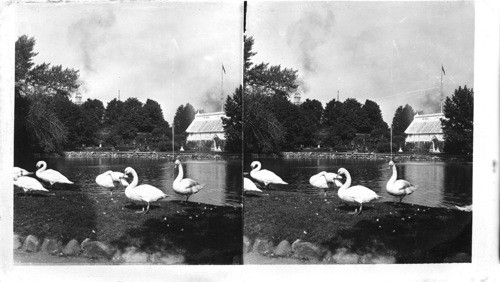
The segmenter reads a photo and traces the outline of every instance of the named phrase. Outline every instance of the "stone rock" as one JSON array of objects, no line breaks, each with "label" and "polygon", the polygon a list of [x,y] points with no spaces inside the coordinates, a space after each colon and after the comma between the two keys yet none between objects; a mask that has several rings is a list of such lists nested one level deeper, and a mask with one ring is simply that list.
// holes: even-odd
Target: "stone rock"
[{"label": "stone rock", "polygon": [[303,242],[302,240],[298,239],[292,245],[293,256],[300,259],[317,260],[321,260],[323,256],[324,252],[323,250],[314,244],[309,242]]},{"label": "stone rock", "polygon": [[273,246],[271,242],[269,240],[265,239],[261,239],[257,238],[254,243],[253,246],[252,251],[255,253],[263,254],[267,254],[272,252]]},{"label": "stone rock", "polygon": [[121,256],[124,262],[127,263],[147,263],[148,261],[148,254],[144,252],[140,252],[134,247],[128,247],[125,251]]},{"label": "stone rock", "polygon": [[113,251],[112,250],[107,244],[97,241],[90,241],[85,242],[85,240],[82,244],[83,254],[85,257],[97,259],[101,258],[110,259],[111,259],[113,255]]},{"label": "stone rock", "polygon": [[285,256],[290,256],[292,252],[292,248],[290,244],[287,240],[282,240],[275,249],[274,252],[275,255],[280,256],[287,257]]},{"label": "stone rock", "polygon": [[247,236],[243,236],[243,253],[248,253],[251,249],[250,250],[251,243],[248,237]]},{"label": "stone rock", "polygon": [[81,250],[81,249],[80,245],[76,239],[73,239],[64,247],[63,252],[64,255],[78,255]]},{"label": "stone rock", "polygon": [[13,249],[16,250],[23,246],[22,241],[21,236],[20,236],[16,234],[14,234],[13,239]]},{"label": "stone rock", "polygon": [[463,253],[458,253],[454,255],[448,257],[444,259],[444,263],[460,263],[471,262],[471,255],[466,253],[461,252]]},{"label": "stone rock", "polygon": [[159,252],[153,253],[155,254],[150,255],[149,259],[152,263],[159,264],[169,264],[167,265],[174,264],[183,264],[185,259],[183,255],[177,254],[164,254]]},{"label": "stone rock", "polygon": [[[332,257],[333,261],[334,261],[339,264],[356,264],[360,262],[360,256],[356,254],[351,252],[345,248],[340,248]],[[365,259],[365,261],[370,258],[367,256]]]},{"label": "stone rock", "polygon": [[41,251],[45,253],[53,254],[56,253],[62,249],[62,242],[55,239],[45,238],[42,244]]},{"label": "stone rock", "polygon": [[40,243],[39,239],[35,236],[33,235],[29,235],[25,240],[23,246],[22,245],[22,250],[28,252],[38,252],[40,249]]}]

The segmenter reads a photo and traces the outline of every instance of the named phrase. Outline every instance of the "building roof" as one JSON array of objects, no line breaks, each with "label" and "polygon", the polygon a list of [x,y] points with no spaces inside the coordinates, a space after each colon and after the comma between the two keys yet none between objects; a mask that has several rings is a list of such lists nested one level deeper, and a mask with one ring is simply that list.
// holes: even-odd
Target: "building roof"
[{"label": "building roof", "polygon": [[186,132],[190,134],[195,133],[211,133],[224,132],[222,121],[222,117],[226,117],[225,116],[224,112],[213,112],[215,113],[196,114],[194,119],[186,130]]},{"label": "building roof", "polygon": [[441,123],[441,119],[445,118],[443,113],[436,114],[420,115],[415,115],[414,119],[405,131],[405,134],[411,135],[420,134],[443,134],[442,126]]}]

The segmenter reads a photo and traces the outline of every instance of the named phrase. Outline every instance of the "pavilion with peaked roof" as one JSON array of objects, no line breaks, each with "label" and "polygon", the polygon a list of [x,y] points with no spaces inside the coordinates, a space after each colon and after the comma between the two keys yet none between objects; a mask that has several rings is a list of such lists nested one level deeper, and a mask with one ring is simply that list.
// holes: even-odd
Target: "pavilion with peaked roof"
[{"label": "pavilion with peaked roof", "polygon": [[202,113],[204,114],[197,113],[193,121],[186,130],[187,135],[187,142],[193,142],[200,148],[210,146],[210,150],[215,151],[219,151],[223,150],[225,141],[226,140],[222,120],[223,117],[226,117],[224,112],[214,112],[212,113]]},{"label": "pavilion with peaked roof", "polygon": [[432,143],[432,147],[428,150],[431,152],[437,153],[441,152],[440,148],[442,143],[444,140],[444,135],[441,120],[445,118],[444,113],[436,113],[432,114],[420,115],[417,113],[414,117],[412,122],[405,131],[406,136],[405,143],[413,143],[419,146],[425,143]]}]

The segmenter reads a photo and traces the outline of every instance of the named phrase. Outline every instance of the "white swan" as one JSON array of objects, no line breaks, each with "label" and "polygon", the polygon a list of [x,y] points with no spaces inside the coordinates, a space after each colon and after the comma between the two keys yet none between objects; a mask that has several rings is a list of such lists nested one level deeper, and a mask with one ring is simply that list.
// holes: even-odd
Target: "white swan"
[{"label": "white swan", "polygon": [[395,196],[399,196],[400,198],[400,203],[405,196],[408,195],[412,194],[417,188],[414,186],[409,182],[405,180],[399,179],[401,180],[396,180],[397,178],[397,170],[395,165],[393,161],[389,161],[389,167],[392,168],[392,175],[390,179],[387,183],[386,186],[386,190],[388,194]]},{"label": "white swan", "polygon": [[327,182],[334,183],[338,188],[342,186],[342,183],[337,179],[341,179],[341,177],[337,175],[339,174],[327,172],[326,173],[325,175]]},{"label": "white swan", "polygon": [[13,167],[13,171],[14,175],[24,176],[28,175],[33,174],[33,172],[29,172],[26,170],[22,168],[17,167]]},{"label": "white swan", "polygon": [[245,177],[244,178],[244,193],[249,192],[262,192],[254,183],[254,182],[249,179]]},{"label": "white swan", "polygon": [[193,194],[197,193],[199,191],[203,188],[203,185],[201,185],[196,181],[192,179],[188,178],[183,178],[183,168],[181,162],[178,160],[175,161],[174,169],[178,167],[179,171],[179,172],[176,178],[173,183],[173,189],[175,193],[182,195],[187,195],[186,201],[188,201],[189,197]]},{"label": "white swan", "polygon": [[27,192],[40,191],[49,192],[48,190],[44,188],[42,184],[37,180],[31,177],[24,176],[20,176],[22,172],[18,172],[17,174],[14,174],[13,181],[14,186],[23,189],[26,198],[26,196]]},{"label": "white swan", "polygon": [[358,203],[360,204],[360,208],[358,212],[353,213],[357,215],[361,213],[363,203],[367,203],[373,200],[380,198],[375,192],[366,187],[358,185],[350,187],[351,183],[351,177],[348,171],[344,168],[340,168],[338,172],[339,175],[346,175],[346,181],[338,191],[338,197],[347,202]]},{"label": "white swan", "polygon": [[126,197],[134,201],[143,202],[147,203],[147,208],[145,212],[143,207],[142,211],[136,211],[137,214],[142,212],[145,214],[149,212],[150,202],[154,202],[159,200],[168,196],[159,189],[151,185],[144,184],[137,186],[138,182],[138,176],[135,170],[131,167],[127,167],[124,172],[125,175],[132,174],[133,178],[132,182],[126,187],[125,192]]},{"label": "white swan", "polygon": [[36,176],[41,179],[45,181],[50,183],[50,185],[54,185],[56,183],[75,184],[69,180],[63,175],[59,172],[55,170],[49,169],[46,170],[47,165],[45,161],[40,161],[35,165],[38,169],[36,172]]},{"label": "white swan", "polygon": [[[98,185],[107,188],[116,188],[116,183],[118,182],[121,186],[123,188],[127,187],[130,184],[123,178],[127,178],[125,174],[121,172],[116,172],[109,170],[97,176],[95,180]],[[111,196],[112,194],[112,189],[111,191]]]},{"label": "white swan", "polygon": [[250,172],[250,176],[256,180],[263,183],[266,187],[270,184],[289,184],[285,182],[280,178],[280,177],[273,172],[265,169],[261,170],[261,163],[258,161],[253,161],[251,164],[252,171]]},{"label": "white swan", "polygon": [[321,172],[317,174],[310,177],[309,182],[312,186],[323,189],[328,189],[328,182],[326,177],[326,173],[325,171],[321,171]]}]

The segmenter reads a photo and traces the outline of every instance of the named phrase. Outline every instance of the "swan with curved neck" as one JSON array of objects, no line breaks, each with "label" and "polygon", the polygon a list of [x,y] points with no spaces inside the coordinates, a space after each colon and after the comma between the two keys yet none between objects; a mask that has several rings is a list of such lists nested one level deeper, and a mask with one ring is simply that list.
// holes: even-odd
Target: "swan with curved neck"
[{"label": "swan with curved neck", "polygon": [[27,193],[38,192],[42,191],[45,192],[49,192],[48,190],[44,188],[42,184],[34,178],[25,176],[22,176],[22,172],[16,172],[18,173],[14,173],[13,180],[13,185],[17,187],[23,189],[26,198]]},{"label": "swan with curved neck", "polygon": [[334,183],[337,187],[339,187],[343,184],[337,179],[341,179],[341,177],[334,173],[328,173],[324,171],[321,171],[321,172],[317,174],[310,177],[309,182],[311,185],[317,188],[324,189],[324,195],[326,198],[326,189],[328,189],[329,188],[328,183],[330,182]]},{"label": "swan with curved neck", "polygon": [[392,175],[386,185],[386,189],[387,193],[394,196],[398,196],[400,197],[400,201],[399,202],[401,203],[403,198],[407,195],[409,195],[413,193],[417,188],[407,181],[402,179],[398,180],[397,179],[397,170],[394,162],[390,160],[389,164],[389,168],[392,168]]},{"label": "swan with curved neck", "polygon": [[250,176],[256,180],[260,182],[264,183],[265,187],[266,187],[271,184],[289,184],[285,182],[280,178],[280,177],[273,172],[268,170],[264,169],[261,170],[261,163],[258,161],[254,161],[250,164],[252,169],[250,173]]},{"label": "swan with curved neck", "polygon": [[36,172],[36,176],[41,179],[45,181],[50,183],[50,185],[54,185],[57,183],[70,184],[74,184],[72,181],[68,180],[69,179],[59,172],[55,170],[50,169],[46,169],[47,165],[45,161],[40,161],[35,165],[38,169]]},{"label": "swan with curved neck", "polygon": [[127,167],[124,172],[125,175],[132,174],[133,178],[132,182],[126,187],[125,192],[126,197],[134,201],[147,203],[147,207],[145,211],[143,206],[142,211],[136,211],[136,213],[141,213],[145,214],[148,213],[150,207],[150,203],[157,201],[168,196],[159,189],[153,186],[148,184],[144,184],[137,186],[138,182],[138,176],[135,170],[131,167]]},{"label": "swan with curved neck", "polygon": [[363,203],[367,203],[373,200],[380,198],[375,192],[366,187],[360,185],[352,186],[351,188],[351,177],[348,171],[344,168],[340,168],[338,171],[338,175],[345,175],[346,179],[345,183],[342,186],[338,191],[338,197],[347,202],[357,203],[360,204],[359,211],[351,214],[359,215],[362,210]]},{"label": "swan with curved neck", "polygon": [[196,181],[192,179],[188,178],[183,178],[183,168],[181,162],[177,159],[174,164],[174,169],[178,168],[179,171],[177,176],[173,183],[173,188],[174,192],[181,195],[185,195],[187,196],[186,201],[187,202],[190,196],[200,191],[203,187],[204,186],[200,184]]},{"label": "swan with curved neck", "polygon": [[[123,178],[127,178],[125,174],[121,172],[117,172],[110,170],[107,171],[101,174],[96,177],[95,181],[99,186],[107,188],[115,188],[117,187],[116,183],[119,183],[123,189],[124,188],[126,187],[130,184]],[[113,191],[111,189],[111,196]]]}]

